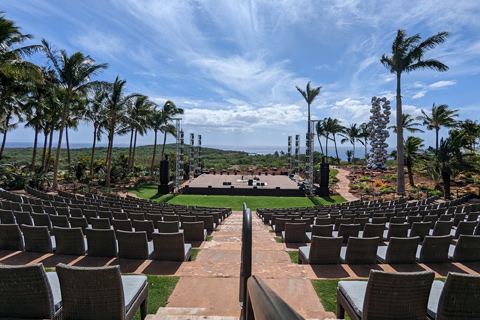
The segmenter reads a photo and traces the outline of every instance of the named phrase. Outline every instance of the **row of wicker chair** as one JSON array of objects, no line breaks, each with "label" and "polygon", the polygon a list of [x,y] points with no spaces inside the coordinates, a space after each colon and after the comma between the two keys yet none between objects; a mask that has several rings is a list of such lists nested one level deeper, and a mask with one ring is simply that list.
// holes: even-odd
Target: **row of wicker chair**
[{"label": "row of wicker chair", "polygon": [[121,275],[119,266],[100,267],[92,268],[68,266],[64,264],[58,264],[55,272],[45,272],[42,264],[10,266],[0,265],[0,319],[8,319],[105,319],[132,319],[139,308],[142,320],[147,316],[148,293],[148,286],[147,277],[142,275]]},{"label": "row of wicker chair", "polygon": [[98,256],[103,257],[115,257],[131,259],[146,259],[176,261],[187,261],[191,259],[192,243],[185,243],[184,232],[159,233],[153,232],[152,237],[153,241],[149,243],[146,231],[127,231],[107,229],[90,229],[53,227],[52,237],[46,227],[23,225],[19,226],[14,224],[8,225],[0,224],[0,249],[7,250],[52,253],[60,254]]},{"label": "row of wicker chair", "polygon": [[313,236],[311,246],[303,246],[299,247],[299,255],[298,262],[309,264],[336,264],[340,263],[353,264],[376,264],[377,262],[391,264],[403,263],[402,264],[419,262],[422,263],[444,263],[450,260],[456,262],[463,262],[480,261],[480,236],[468,235],[461,235],[456,245],[451,244],[452,236],[448,235],[444,236],[426,236],[420,244],[420,237],[410,237],[406,238],[392,237],[387,246],[379,246],[379,237],[366,238],[350,237],[346,247],[342,246],[343,242],[343,237],[329,237]]},{"label": "row of wicker chair", "polygon": [[456,273],[449,273],[445,283],[434,279],[435,274],[431,271],[415,272],[388,272],[371,270],[368,281],[339,281],[337,291],[337,318],[344,318],[346,310],[351,319],[427,319],[440,319],[444,320],[451,319],[478,319],[480,312],[480,276]]}]

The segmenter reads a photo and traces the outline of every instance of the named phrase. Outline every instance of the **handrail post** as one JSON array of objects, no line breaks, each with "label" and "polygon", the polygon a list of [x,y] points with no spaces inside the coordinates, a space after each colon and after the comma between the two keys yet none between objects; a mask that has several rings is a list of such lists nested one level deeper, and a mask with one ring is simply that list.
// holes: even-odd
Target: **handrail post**
[{"label": "handrail post", "polygon": [[[247,319],[247,315],[252,313],[247,311],[247,282],[251,275],[252,271],[252,220],[251,211],[244,202],[243,207],[243,215],[242,238],[241,263],[240,276],[240,287],[239,298],[240,304],[242,308],[241,315],[241,319]],[[248,307],[251,309],[251,306]]]}]

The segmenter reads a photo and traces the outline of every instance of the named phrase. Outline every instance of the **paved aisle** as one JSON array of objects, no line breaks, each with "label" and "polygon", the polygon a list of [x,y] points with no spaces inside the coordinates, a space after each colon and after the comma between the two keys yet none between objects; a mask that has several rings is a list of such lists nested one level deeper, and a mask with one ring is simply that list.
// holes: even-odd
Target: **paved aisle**
[{"label": "paved aisle", "polygon": [[[149,319],[238,319],[241,310],[238,302],[239,290],[239,279],[241,244],[242,212],[233,212],[220,227],[220,231],[213,232],[213,240],[203,244],[195,262],[184,263],[176,274],[181,277],[165,308],[160,308],[155,316],[149,316]],[[305,318],[317,318],[322,319],[334,316],[325,312],[310,282],[304,267],[291,262],[286,250],[285,244],[276,242],[274,238],[275,234],[269,232],[269,228],[254,214],[252,222],[253,226],[253,274],[260,276],[277,294],[293,307]]]}]

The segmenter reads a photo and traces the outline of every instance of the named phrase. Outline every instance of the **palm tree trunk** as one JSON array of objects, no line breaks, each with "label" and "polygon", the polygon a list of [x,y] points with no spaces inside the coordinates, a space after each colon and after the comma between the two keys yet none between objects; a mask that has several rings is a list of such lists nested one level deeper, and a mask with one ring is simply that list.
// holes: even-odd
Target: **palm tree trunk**
[{"label": "palm tree trunk", "polygon": [[326,136],[326,149],[325,147],[326,154],[327,164],[328,162],[328,133]]},{"label": "palm tree trunk", "polygon": [[164,160],[164,154],[166,142],[167,137],[167,133],[165,129],[164,138],[162,149],[161,156],[161,160]]},{"label": "palm tree trunk", "polygon": [[93,179],[93,168],[94,158],[96,142],[97,134],[97,126],[98,125],[94,124],[94,132],[93,137],[94,137],[93,141],[91,157],[90,166],[90,175]]},{"label": "palm tree trunk", "polygon": [[406,163],[407,170],[408,174],[409,182],[410,186],[415,187],[414,181],[413,178],[412,166],[411,162],[407,160]]},{"label": "palm tree trunk", "polygon": [[70,165],[71,159],[70,149],[69,145],[68,130],[68,126],[65,127],[66,148],[67,146],[67,161]]},{"label": "palm tree trunk", "polygon": [[32,160],[30,170],[30,172],[34,172],[35,171],[36,157],[37,151],[37,147],[39,128],[38,123],[36,126],[35,124],[35,130],[34,143],[32,155]]},{"label": "palm tree trunk", "polygon": [[367,138],[365,138],[365,146],[364,144],[365,148],[365,153],[364,155],[365,161],[367,160],[367,156],[368,150],[367,151],[368,147],[367,142]]},{"label": "palm tree trunk", "polygon": [[340,164],[340,160],[339,158],[337,146],[336,141],[336,137],[334,133],[333,135],[333,139],[336,153],[337,163]]},{"label": "palm tree trunk", "polygon": [[353,152],[352,156],[353,164],[355,164],[355,143],[351,144],[353,145]]},{"label": "palm tree trunk", "polygon": [[132,156],[131,167],[129,168],[133,171],[135,159],[136,144],[137,140],[137,135],[138,131],[136,130],[135,129],[134,140]]},{"label": "palm tree trunk", "polygon": [[9,124],[11,116],[11,115],[10,111],[7,115],[5,122],[5,131],[3,137],[2,145],[0,151],[0,159],[2,158],[6,142],[6,140]]},{"label": "palm tree trunk", "polygon": [[57,146],[55,164],[54,169],[53,184],[53,188],[56,190],[58,187],[58,172],[60,159],[61,147],[62,143],[63,133],[65,127],[69,109],[69,102],[70,98],[69,93],[67,88],[62,116],[60,128],[59,133],[58,143]]},{"label": "palm tree trunk", "polygon": [[151,172],[150,174],[153,178],[154,174],[154,168],[156,152],[157,142],[157,130],[154,130],[154,148],[152,157],[151,168]]},{"label": "palm tree trunk", "polygon": [[439,137],[439,128],[437,128],[435,129],[436,133],[436,151],[438,151],[439,143],[438,139]]},{"label": "palm tree trunk", "polygon": [[111,168],[112,157],[113,141],[113,130],[114,129],[110,130],[108,138],[109,142],[107,152],[107,158],[106,162],[107,168],[105,185],[106,187],[110,187],[111,183],[110,184]]},{"label": "palm tree trunk", "polygon": [[404,166],[404,152],[403,135],[402,108],[401,85],[401,73],[397,72],[397,86],[396,107],[397,129],[397,194],[403,196],[405,195],[405,189]]},{"label": "palm tree trunk", "polygon": [[128,162],[127,171],[130,172],[131,168],[132,152],[132,148],[133,140],[134,130],[132,126],[131,131],[131,133],[129,149]]},{"label": "palm tree trunk", "polygon": [[45,173],[47,173],[49,169],[51,154],[52,150],[53,138],[54,126],[53,121],[50,128],[49,146],[47,155],[46,160],[45,169]]},{"label": "palm tree trunk", "polygon": [[442,173],[442,179],[444,186],[444,199],[447,200],[451,198],[450,195],[450,175],[447,173]]},{"label": "palm tree trunk", "polygon": [[47,148],[48,135],[48,131],[44,130],[44,143],[42,155],[42,168],[45,168],[45,163]]},{"label": "palm tree trunk", "polygon": [[319,147],[320,145],[322,155],[324,155],[322,143],[321,142],[320,137],[321,136],[317,135],[318,143],[319,141]]}]

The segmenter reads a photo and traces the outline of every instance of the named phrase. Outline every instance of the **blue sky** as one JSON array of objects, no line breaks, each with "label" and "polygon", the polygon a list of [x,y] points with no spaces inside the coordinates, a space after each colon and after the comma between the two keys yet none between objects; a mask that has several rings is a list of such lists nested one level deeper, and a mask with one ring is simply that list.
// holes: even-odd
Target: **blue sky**
[{"label": "blue sky", "polygon": [[[202,134],[203,145],[283,146],[287,144],[287,136],[301,134],[303,146],[306,129],[307,106],[295,86],[305,87],[309,80],[313,86],[322,86],[321,93],[312,106],[312,119],[337,118],[344,124],[368,122],[371,96],[385,96],[393,102],[391,122],[395,122],[395,77],[379,62],[382,54],[390,54],[391,46],[398,29],[405,29],[408,35],[419,33],[425,38],[439,31],[450,31],[451,35],[446,42],[428,53],[427,57],[438,59],[450,67],[448,72],[418,71],[402,76],[404,112],[416,116],[434,104],[447,104],[453,109],[459,109],[460,119],[479,120],[480,94],[479,86],[480,58],[480,2],[468,0],[377,1],[363,0],[322,1],[316,0],[185,1],[105,0],[101,1],[27,0],[8,0],[1,3],[7,18],[15,21],[23,33],[33,34],[35,44],[43,38],[58,49],[65,49],[70,55],[79,50],[101,63],[109,63],[109,67],[98,79],[112,82],[117,75],[126,80],[129,93],[143,93],[160,104],[170,99],[186,111],[181,124],[186,133]],[[79,131],[70,133],[72,143],[91,143],[93,129],[88,125],[82,125]],[[9,134],[8,141],[32,141],[33,130],[19,129]],[[428,146],[434,144],[434,133],[428,130],[422,137]],[[153,132],[140,139],[140,144],[153,144]],[[128,143],[128,136],[114,138],[117,144]],[[40,53],[31,60],[41,64],[46,61]],[[394,147],[394,135],[387,141]]]}]

